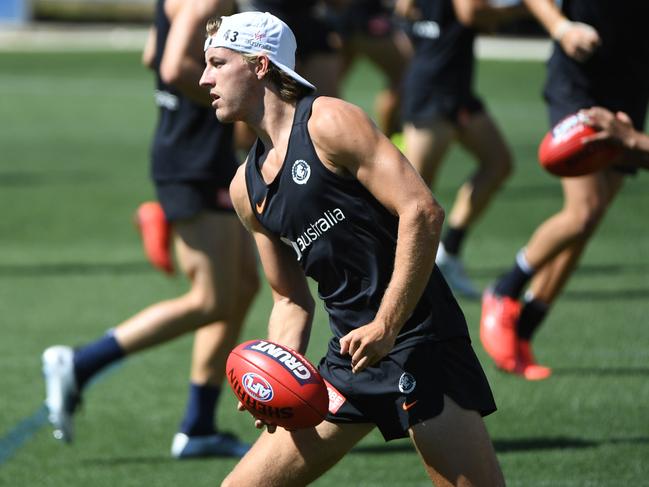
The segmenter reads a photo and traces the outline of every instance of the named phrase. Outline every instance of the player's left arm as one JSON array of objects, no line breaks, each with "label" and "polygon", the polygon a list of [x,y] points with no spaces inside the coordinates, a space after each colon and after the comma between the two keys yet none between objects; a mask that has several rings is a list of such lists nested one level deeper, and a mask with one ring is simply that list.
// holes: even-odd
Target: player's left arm
[{"label": "player's left arm", "polygon": [[393,348],[398,333],[415,308],[431,275],[445,212],[434,198],[430,190],[410,163],[403,155],[378,129],[360,108],[338,99],[322,97],[314,101],[313,114],[309,122],[309,131],[319,156],[330,169],[344,176],[356,178],[388,211],[398,217],[398,232],[394,268],[377,314],[372,322],[351,332],[340,340],[342,354],[351,354],[353,371],[357,372],[381,359]]},{"label": "player's left arm", "polygon": [[232,0],[183,0],[171,19],[171,24],[160,64],[160,75],[163,81],[177,88],[183,94],[197,103],[207,106],[211,103],[208,90],[198,85],[204,68],[203,44],[204,40],[204,27],[207,21],[211,17],[228,13],[232,5]]}]

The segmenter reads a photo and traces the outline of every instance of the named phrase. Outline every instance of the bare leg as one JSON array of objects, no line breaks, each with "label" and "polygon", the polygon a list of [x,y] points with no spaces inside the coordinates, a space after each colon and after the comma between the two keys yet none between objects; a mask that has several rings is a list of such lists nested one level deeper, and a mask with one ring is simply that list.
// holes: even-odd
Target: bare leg
[{"label": "bare leg", "polygon": [[342,68],[342,62],[340,56],[336,51],[332,53],[318,53],[311,55],[300,67],[305,78],[315,84],[320,95],[336,97],[339,96],[339,87]]},{"label": "bare leg", "polygon": [[252,447],[223,482],[221,487],[302,487],[313,481],[333,466],[359,441],[373,429],[374,424],[336,424],[325,421],[316,427],[289,432],[280,427],[272,434],[264,431]]},{"label": "bare leg", "polygon": [[482,419],[477,412],[463,409],[445,395],[443,412],[439,416],[413,426],[410,430],[410,436],[424,464],[427,473],[437,487],[458,486],[478,486],[493,487],[506,485],[491,441]]},{"label": "bare leg", "polygon": [[460,143],[470,152],[474,155],[479,167],[460,188],[449,216],[449,224],[456,228],[466,228],[479,218],[493,197],[512,171],[512,158],[510,152],[500,131],[490,116],[483,112],[472,116],[468,124],[460,129],[458,135]]},{"label": "bare leg", "polygon": [[623,178],[621,174],[613,172],[601,172],[591,175],[573,178],[563,178],[562,183],[564,194],[564,206],[561,211],[551,217],[538,227],[532,236],[527,246],[525,254],[528,261],[532,267],[539,270],[570,245],[580,240],[588,240],[603,217],[608,207],[622,186]]},{"label": "bare leg", "polygon": [[[191,376],[191,382],[195,384],[203,384],[220,385],[223,381],[227,356],[231,349],[235,347],[247,313],[259,287],[257,272],[257,262],[251,239],[246,230],[239,224],[240,240],[236,245],[240,248],[238,270],[238,276],[232,276],[231,284],[239,288],[240,292],[236,299],[235,310],[229,322],[217,322],[198,329],[195,334],[192,357]],[[235,245],[234,239],[231,245]]]},{"label": "bare leg", "polygon": [[456,134],[456,129],[451,123],[440,119],[435,122],[429,127],[418,128],[411,124],[404,125],[404,138],[407,158],[429,186],[434,186],[435,178],[440,165]]},{"label": "bare leg", "polygon": [[615,172],[603,172],[581,178],[566,178],[562,180],[564,191],[565,205],[561,212],[550,218],[534,233],[526,251],[526,257],[533,267],[540,267],[531,284],[531,290],[534,297],[550,305],[560,293],[575,268],[592,235],[623,184],[623,176]]},{"label": "bare leg", "polygon": [[348,41],[345,51],[352,52],[345,57],[352,59],[356,55],[366,55],[379,69],[387,79],[387,86],[378,93],[375,99],[375,110],[379,127],[383,133],[389,136],[396,132],[399,124],[400,92],[401,80],[412,54],[412,48],[407,37],[402,32],[396,32],[390,37],[378,38],[359,35]]},{"label": "bare leg", "polygon": [[240,302],[238,297],[243,295],[242,285],[256,293],[257,277],[248,275],[247,282],[243,283],[239,253],[243,246],[239,223],[233,214],[205,212],[190,220],[176,224],[178,256],[181,268],[191,281],[191,289],[185,295],[150,306],[119,325],[115,331],[115,337],[127,355],[161,343],[216,321],[234,321],[242,312],[237,306],[247,306],[251,298],[244,299]]}]

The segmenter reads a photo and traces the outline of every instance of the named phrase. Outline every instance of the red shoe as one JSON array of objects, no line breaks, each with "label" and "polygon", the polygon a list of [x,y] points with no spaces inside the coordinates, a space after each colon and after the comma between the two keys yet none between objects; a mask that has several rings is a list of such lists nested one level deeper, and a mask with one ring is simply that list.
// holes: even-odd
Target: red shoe
[{"label": "red shoe", "polygon": [[173,262],[170,251],[171,235],[170,227],[166,219],[162,208],[158,202],[145,202],[138,207],[135,217],[135,222],[140,232],[146,257],[153,266],[168,274],[174,274]]},{"label": "red shoe", "polygon": [[549,377],[552,373],[551,368],[537,364],[532,351],[530,341],[524,340],[518,340],[518,355],[515,373],[523,376],[527,380],[543,380]]},{"label": "red shoe", "polygon": [[516,325],[521,309],[520,302],[510,297],[495,295],[491,289],[487,289],[483,294],[482,303],[482,314],[480,324],[480,337],[483,347],[496,364],[496,366],[508,372],[514,372],[517,364],[517,344]]}]

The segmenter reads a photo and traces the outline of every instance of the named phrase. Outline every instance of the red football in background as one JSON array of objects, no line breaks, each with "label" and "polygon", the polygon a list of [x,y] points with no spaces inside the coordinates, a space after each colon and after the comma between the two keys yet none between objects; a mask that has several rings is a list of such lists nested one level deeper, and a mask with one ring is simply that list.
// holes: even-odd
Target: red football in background
[{"label": "red football in background", "polygon": [[326,385],[315,367],[302,355],[288,347],[264,340],[252,340],[240,344],[231,351],[226,363],[226,372],[229,384],[237,397],[248,411],[257,418],[291,430],[316,426],[324,419],[328,411],[329,400]]},{"label": "red football in background", "polygon": [[585,123],[585,116],[578,113],[569,116],[561,121],[550,131],[546,134],[539,147],[538,154],[539,162],[546,170],[555,175],[563,177],[571,177],[580,176],[592,173],[607,167],[622,152],[620,147],[610,144],[606,145],[602,144],[587,146],[583,144],[583,138],[596,133],[596,129]]}]

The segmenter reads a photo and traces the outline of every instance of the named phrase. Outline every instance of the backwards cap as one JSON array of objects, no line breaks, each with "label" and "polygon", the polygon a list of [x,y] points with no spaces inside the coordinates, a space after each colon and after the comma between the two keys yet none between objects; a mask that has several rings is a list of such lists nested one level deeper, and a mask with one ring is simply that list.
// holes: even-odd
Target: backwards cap
[{"label": "backwards cap", "polygon": [[254,54],[262,52],[282,71],[301,84],[312,90],[316,90],[315,86],[295,72],[295,60],[296,40],[292,31],[282,20],[267,12],[250,11],[221,17],[221,24],[217,32],[205,40],[204,49],[223,47],[243,53]]}]

